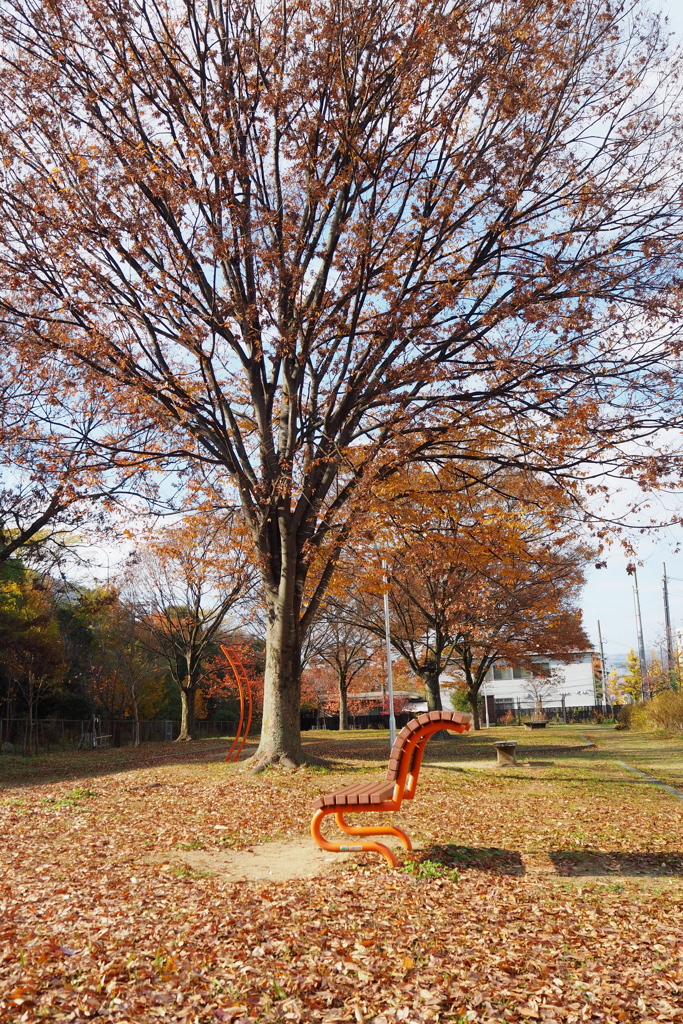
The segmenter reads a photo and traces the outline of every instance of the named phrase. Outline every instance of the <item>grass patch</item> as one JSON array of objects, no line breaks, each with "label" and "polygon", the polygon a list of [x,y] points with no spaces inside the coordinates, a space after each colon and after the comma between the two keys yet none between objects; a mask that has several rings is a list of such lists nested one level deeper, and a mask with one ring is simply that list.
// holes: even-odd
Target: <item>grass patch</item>
[{"label": "grass patch", "polygon": [[62,797],[48,797],[44,798],[43,803],[55,806],[65,806],[72,807],[78,805],[83,801],[95,798],[98,794],[93,790],[82,787],[76,787]]}]

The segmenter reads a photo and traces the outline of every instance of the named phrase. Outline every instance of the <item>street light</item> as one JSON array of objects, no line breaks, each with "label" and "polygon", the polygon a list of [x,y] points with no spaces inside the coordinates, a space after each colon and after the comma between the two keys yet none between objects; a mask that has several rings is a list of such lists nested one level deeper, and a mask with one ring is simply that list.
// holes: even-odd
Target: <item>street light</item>
[{"label": "street light", "polygon": [[107,561],[107,587],[110,583],[110,557],[108,552],[103,546],[96,544],[89,543],[88,548],[94,548],[104,553]]},{"label": "street light", "polygon": [[389,602],[388,590],[389,584],[386,559],[382,559],[382,566],[384,573],[384,580],[385,586],[383,599],[384,605],[385,636],[387,667],[387,681],[388,687],[389,711],[390,749],[393,749],[394,744],[396,737],[396,725],[394,707],[393,686],[392,665],[390,631]]}]

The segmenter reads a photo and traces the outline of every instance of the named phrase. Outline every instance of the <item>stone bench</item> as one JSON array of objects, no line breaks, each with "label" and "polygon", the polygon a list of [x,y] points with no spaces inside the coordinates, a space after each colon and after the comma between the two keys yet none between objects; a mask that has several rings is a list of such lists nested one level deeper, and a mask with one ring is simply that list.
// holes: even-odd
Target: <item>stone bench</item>
[{"label": "stone bench", "polygon": [[516,757],[517,741],[496,741],[494,745],[497,755],[497,764],[501,766],[517,765]]}]

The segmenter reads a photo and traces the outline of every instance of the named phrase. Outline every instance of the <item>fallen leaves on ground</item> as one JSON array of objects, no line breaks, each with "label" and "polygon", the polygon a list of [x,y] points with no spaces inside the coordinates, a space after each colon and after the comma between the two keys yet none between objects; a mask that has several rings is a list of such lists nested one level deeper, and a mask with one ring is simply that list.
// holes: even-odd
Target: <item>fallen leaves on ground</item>
[{"label": "fallen leaves on ground", "polygon": [[257,777],[202,756],[153,763],[149,748],[115,767],[116,751],[103,751],[80,778],[12,784],[1,792],[2,838],[0,1018],[19,1021],[206,1022],[420,1022],[511,1021],[580,1022],[683,1021],[683,806],[663,791],[635,783],[598,752],[573,751],[560,730],[544,739],[542,755],[523,750],[520,768],[496,772],[482,736],[434,746],[429,756],[444,767],[424,767],[415,804],[400,816],[407,831],[425,847],[393,873],[369,854],[334,866],[332,876],[279,883],[238,883],[173,864],[173,850],[232,848],[305,834],[315,796],[377,769],[387,743],[378,737],[320,738],[310,749],[342,761],[338,770],[271,771]]}]

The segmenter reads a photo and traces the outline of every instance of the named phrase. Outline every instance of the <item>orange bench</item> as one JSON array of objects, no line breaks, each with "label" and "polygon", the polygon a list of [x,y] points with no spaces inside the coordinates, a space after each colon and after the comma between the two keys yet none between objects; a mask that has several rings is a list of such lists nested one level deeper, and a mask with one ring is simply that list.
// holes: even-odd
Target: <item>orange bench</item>
[{"label": "orange bench", "polygon": [[402,729],[393,746],[385,779],[369,783],[357,783],[317,799],[314,804],[316,810],[311,825],[311,834],[316,844],[322,849],[334,852],[349,851],[374,851],[382,854],[393,868],[399,860],[386,845],[373,841],[366,841],[353,845],[330,842],[321,835],[321,825],[326,815],[334,814],[335,820],[340,829],[348,835],[361,836],[392,835],[398,837],[407,851],[412,849],[411,841],[403,831],[392,825],[381,825],[360,827],[348,825],[343,816],[347,813],[398,811],[404,799],[413,799],[426,744],[430,737],[443,729],[464,733],[471,728],[471,716],[457,712],[440,711],[423,714],[412,720]]}]

